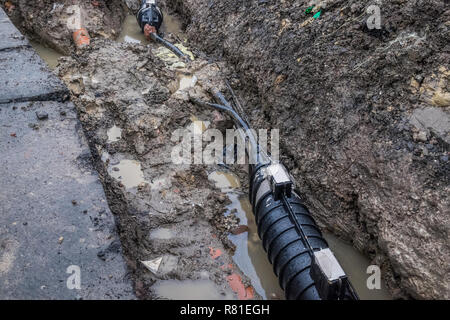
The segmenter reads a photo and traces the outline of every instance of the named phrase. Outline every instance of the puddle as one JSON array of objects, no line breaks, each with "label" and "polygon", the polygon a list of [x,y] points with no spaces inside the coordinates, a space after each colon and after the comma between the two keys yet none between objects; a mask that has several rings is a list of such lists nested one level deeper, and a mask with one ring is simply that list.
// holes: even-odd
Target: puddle
[{"label": "puddle", "polygon": [[[135,15],[128,15],[125,19],[123,24],[121,33],[116,41],[120,42],[137,43],[145,44],[149,43],[145,36],[141,31],[137,22]],[[163,24],[160,30],[163,33],[171,33],[183,40],[186,38],[182,31],[181,22],[175,17],[163,11],[164,19]]]},{"label": "puddle", "polygon": [[164,33],[171,33],[179,37],[180,37],[181,40],[185,40],[186,38],[182,30],[182,25],[180,20],[174,16],[171,15],[164,11],[163,10],[163,15],[164,15],[163,19],[163,24],[161,30]]},{"label": "puddle", "polygon": [[[125,19],[123,24],[121,33],[117,39],[118,42],[122,42],[146,44],[149,43],[140,29],[137,23],[135,15],[128,15]],[[58,63],[58,59],[63,56],[62,54],[53,49],[47,47],[36,41],[30,41],[30,43],[38,54],[46,63],[51,70],[55,69]],[[164,33],[171,33],[175,35],[181,40],[185,41],[186,37],[182,31],[181,22],[175,17],[163,11],[164,17],[164,22],[161,31]],[[194,58],[192,53],[180,43],[175,44],[184,52]],[[173,53],[171,57],[174,63],[180,62],[178,59]],[[172,52],[163,47],[161,47],[170,53]],[[183,65],[178,67],[184,67]],[[166,56],[167,52],[165,52]]]},{"label": "puddle", "polygon": [[108,141],[108,143],[114,142],[118,141],[121,137],[122,131],[122,129],[114,125],[114,126],[107,131]]},{"label": "puddle", "polygon": [[239,188],[241,186],[239,178],[235,175],[227,172],[213,171],[215,172],[210,173],[208,177],[209,179],[210,180],[214,182],[216,187],[221,189],[223,191],[230,191],[233,189]]},{"label": "puddle", "polygon": [[128,15],[125,19],[123,24],[122,26],[122,30],[117,40],[119,42],[136,43],[147,44],[148,42],[138,25],[136,18],[134,15]]},{"label": "puddle", "polygon": [[150,232],[150,235],[149,235],[151,239],[160,239],[162,240],[169,239],[173,238],[174,235],[171,229],[165,228],[159,228]]},{"label": "puddle", "polygon": [[[187,65],[182,61],[170,50],[159,44],[151,43],[146,39],[139,26],[134,15],[128,15],[125,19],[123,24],[121,33],[117,39],[118,42],[137,43],[145,45],[149,44],[154,55],[163,60],[170,69],[175,70],[184,69]],[[161,33],[173,33],[180,41],[186,41],[186,37],[182,31],[181,26],[181,22],[175,17],[163,11],[164,17],[163,25],[160,29]],[[174,43],[181,51],[190,56],[193,61],[194,59],[193,54],[181,43]],[[189,80],[183,80],[185,84]]]},{"label": "puddle", "polygon": [[118,180],[128,189],[139,186],[141,183],[145,183],[144,175],[141,168],[141,164],[137,161],[133,160],[123,160],[118,164],[113,166],[108,170],[110,175],[114,178]]},{"label": "puddle", "polygon": [[367,279],[370,275],[366,273],[367,267],[371,264],[369,259],[363,255],[351,245],[341,240],[337,237],[329,233],[324,233],[324,236],[333,252],[344,270],[350,279],[361,300],[393,300],[383,281],[381,281],[381,289],[368,290],[366,283]]},{"label": "puddle", "polygon": [[30,43],[34,49],[37,53],[48,66],[51,70],[55,69],[58,63],[58,59],[63,56],[63,55],[56,51],[56,50],[49,48],[38,42],[34,41],[30,41]]},{"label": "puddle", "polygon": [[232,210],[236,209],[236,215],[240,220],[240,225],[248,225],[248,231],[237,235],[229,235],[229,239],[235,244],[236,250],[233,259],[243,273],[247,275],[251,280],[254,288],[264,299],[284,299],[284,293],[279,284],[278,279],[274,274],[272,265],[268,261],[267,255],[263,248],[262,243],[257,233],[257,229],[250,203],[246,195],[229,195],[232,204],[228,208]]},{"label": "puddle", "polygon": [[240,180],[236,175],[226,172],[215,171],[209,174],[208,178],[215,183],[216,187],[220,188],[224,192],[226,192],[231,202],[227,209],[228,214],[235,209],[235,214],[240,220],[240,225],[248,225],[248,231],[235,235],[230,234],[229,238],[236,247],[236,250],[233,259],[236,264],[245,275],[250,278],[252,285],[257,293],[265,299],[284,299],[284,291],[279,287],[278,279],[273,272],[272,266],[269,262],[266,253],[263,248],[262,243],[257,233],[257,229],[250,203],[247,196],[232,190],[240,187]]},{"label": "puddle", "polygon": [[232,295],[221,294],[220,289],[215,283],[210,280],[186,280],[182,281],[178,280],[165,280],[155,284],[152,288],[159,297],[175,300],[221,300],[228,299],[226,300],[234,299]]}]

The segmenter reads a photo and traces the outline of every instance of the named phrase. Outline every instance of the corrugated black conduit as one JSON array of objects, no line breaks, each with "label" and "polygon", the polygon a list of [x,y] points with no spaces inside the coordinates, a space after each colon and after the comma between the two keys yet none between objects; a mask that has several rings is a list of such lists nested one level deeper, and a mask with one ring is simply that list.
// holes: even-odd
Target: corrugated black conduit
[{"label": "corrugated black conduit", "polygon": [[[254,164],[249,165],[250,182],[249,189],[249,196],[258,229],[258,233],[281,287],[285,292],[286,299],[296,300],[346,299],[350,300],[359,299],[347,277],[329,281],[324,274],[317,273],[317,258],[314,253],[329,247],[316,223],[309,211],[295,191],[276,193],[273,187],[273,182],[265,170],[274,164],[269,156],[262,150],[260,150],[255,138],[250,135],[250,141],[255,154],[253,158],[259,160]],[[237,125],[245,130],[249,131],[249,126],[244,116],[240,116],[233,107],[218,91],[212,93],[223,105],[204,102],[190,96],[191,101],[201,106],[212,107],[230,113],[236,121]],[[240,108],[239,103],[235,101],[236,106]],[[234,94],[230,88],[234,99],[236,99]],[[282,185],[279,190],[285,190]]]},{"label": "corrugated black conduit", "polygon": [[[301,299],[312,300],[319,300],[320,298],[310,274],[312,259],[309,244],[314,251],[329,247],[310,213],[297,194],[293,193],[290,198],[286,198],[275,201],[269,184],[260,167],[252,177],[250,188],[250,196],[253,210],[258,228],[258,232],[275,274],[279,279],[279,284],[285,292],[286,299],[295,300]],[[294,217],[291,216],[286,206],[286,200],[293,212]],[[307,236],[307,242],[302,235]]]}]

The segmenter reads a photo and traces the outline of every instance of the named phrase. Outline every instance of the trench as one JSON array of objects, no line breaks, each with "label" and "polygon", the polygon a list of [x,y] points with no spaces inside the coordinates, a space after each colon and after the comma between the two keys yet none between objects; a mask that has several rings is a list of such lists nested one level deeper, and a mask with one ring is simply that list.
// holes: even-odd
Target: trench
[{"label": "trench", "polygon": [[[208,177],[219,189],[227,195],[231,202],[227,207],[225,215],[233,214],[239,218],[240,230],[229,234],[228,238],[236,247],[233,256],[233,260],[240,269],[251,281],[252,286],[263,299],[284,299],[284,294],[272,269],[257,233],[255,222],[247,194],[241,187],[243,183],[237,175],[228,171],[210,171]],[[370,260],[349,244],[330,233],[325,233],[325,237],[338,260],[347,274],[361,299],[367,300],[392,299],[383,280],[381,290],[368,290],[366,283],[368,276],[366,272],[367,268],[370,264]],[[155,285],[155,290],[160,297],[172,299],[218,299],[229,298],[218,293],[218,289],[207,278],[197,280],[168,280]],[[111,166],[109,174],[128,188],[135,188],[145,181],[140,165],[137,161],[124,159]],[[125,18],[122,32],[116,41],[132,43],[146,43],[146,39],[140,31],[133,14]],[[61,54],[35,41],[30,42],[35,50],[48,65],[51,70],[56,67]],[[170,32],[176,35],[182,41],[186,39],[181,30],[181,24],[177,19],[166,12],[163,32]],[[149,234],[155,239],[170,239],[173,235],[171,230],[162,227]],[[108,130],[107,134],[109,143],[115,142],[121,139],[121,128],[115,125]],[[185,88],[192,84],[192,77],[181,77],[176,90]],[[103,154],[104,161],[108,159],[108,154]],[[192,294],[186,295],[187,291]],[[192,121],[197,119],[192,117]]]}]

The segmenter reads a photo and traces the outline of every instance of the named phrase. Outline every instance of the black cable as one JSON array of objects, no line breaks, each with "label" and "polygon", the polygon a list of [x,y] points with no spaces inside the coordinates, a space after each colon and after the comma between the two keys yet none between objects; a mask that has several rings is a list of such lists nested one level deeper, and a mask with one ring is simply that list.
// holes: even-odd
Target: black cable
[{"label": "black cable", "polygon": [[213,103],[205,102],[192,97],[190,97],[191,102],[199,105],[205,107],[205,106],[214,108],[225,111],[231,114],[231,115],[242,129],[246,132],[249,138],[252,149],[252,151],[256,153],[254,156],[257,165],[271,161],[267,159],[260,159],[265,157],[267,155],[260,153],[260,148],[249,126],[241,117],[231,106],[221,93],[215,91],[214,95],[222,102],[227,105],[222,105]]},{"label": "black cable", "polygon": [[186,61],[190,61],[191,60],[189,56],[184,53],[178,48],[174,45],[168,41],[162,38],[158,35],[155,33],[151,33],[150,35],[154,41],[161,43],[163,45],[170,50],[179,57],[186,60]]}]

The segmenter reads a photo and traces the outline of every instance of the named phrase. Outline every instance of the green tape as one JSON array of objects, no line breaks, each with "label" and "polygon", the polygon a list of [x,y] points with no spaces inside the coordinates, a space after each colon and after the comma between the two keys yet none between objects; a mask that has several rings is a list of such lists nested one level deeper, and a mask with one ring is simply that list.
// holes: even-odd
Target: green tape
[{"label": "green tape", "polygon": [[305,10],[305,14],[307,14],[311,13],[311,12],[313,9],[315,5],[313,5],[309,7]]}]

